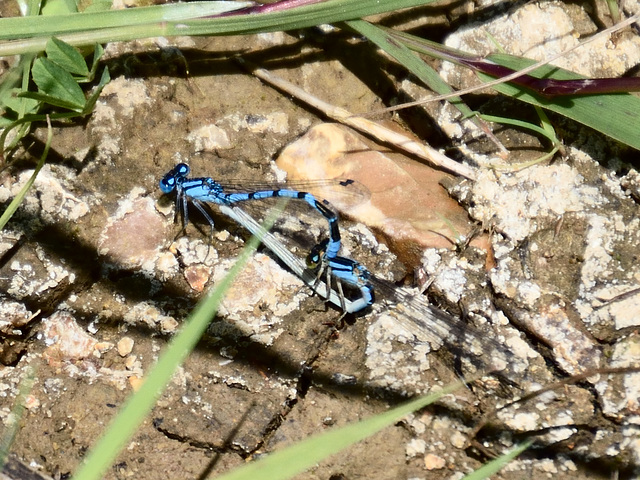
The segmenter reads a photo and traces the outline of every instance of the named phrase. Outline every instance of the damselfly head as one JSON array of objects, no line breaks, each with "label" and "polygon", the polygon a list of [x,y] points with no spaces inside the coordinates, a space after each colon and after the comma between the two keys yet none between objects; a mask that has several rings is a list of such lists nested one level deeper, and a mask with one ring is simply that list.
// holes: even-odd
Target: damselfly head
[{"label": "damselfly head", "polygon": [[312,248],[306,258],[306,264],[308,269],[314,270],[320,266],[324,259],[328,243],[328,239],[324,239],[324,240],[312,247]]},{"label": "damselfly head", "polygon": [[172,192],[181,181],[189,174],[190,170],[189,166],[185,163],[181,163],[177,165],[162,178],[159,183],[160,188],[163,193],[168,193]]}]

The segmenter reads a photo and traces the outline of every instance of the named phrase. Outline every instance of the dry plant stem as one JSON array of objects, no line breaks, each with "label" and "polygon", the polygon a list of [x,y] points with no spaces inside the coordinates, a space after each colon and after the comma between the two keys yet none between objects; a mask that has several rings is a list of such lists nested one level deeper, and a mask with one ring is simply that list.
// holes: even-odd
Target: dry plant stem
[{"label": "dry plant stem", "polygon": [[438,167],[473,180],[476,176],[475,169],[461,164],[457,162],[427,145],[418,142],[402,134],[392,130],[366,118],[355,116],[346,110],[327,103],[308,93],[298,87],[266,70],[252,65],[239,58],[240,63],[247,67],[255,76],[319,110],[328,117],[353,128],[382,142],[393,145],[402,150],[426,160]]},{"label": "dry plant stem", "polygon": [[595,307],[596,310],[603,308],[613,303],[622,301],[632,297],[640,293],[640,288],[636,288],[621,294],[614,296],[613,298],[607,299],[596,298],[604,303],[601,305]]},{"label": "dry plant stem", "polygon": [[531,400],[539,397],[543,394],[550,391],[557,390],[567,385],[575,384],[597,375],[622,375],[640,372],[640,366],[632,366],[628,367],[608,367],[589,370],[583,373],[575,375],[547,385],[537,390],[527,393],[521,397],[504,405],[495,408],[485,413],[480,421],[467,437],[474,440],[478,433],[496,414],[499,411],[517,404],[522,404]]},{"label": "dry plant stem", "polygon": [[507,82],[529,73],[560,58],[577,49],[604,36],[607,36],[639,20],[640,18],[640,12],[630,17],[624,21],[606,29],[581,43],[565,51],[559,53],[548,59],[540,61],[530,66],[506,76],[497,79],[480,85],[471,87],[446,94],[431,97],[422,100],[401,104],[395,106],[368,112],[363,114],[368,117],[399,110],[432,102],[440,101],[459,96],[476,92],[503,83]]}]

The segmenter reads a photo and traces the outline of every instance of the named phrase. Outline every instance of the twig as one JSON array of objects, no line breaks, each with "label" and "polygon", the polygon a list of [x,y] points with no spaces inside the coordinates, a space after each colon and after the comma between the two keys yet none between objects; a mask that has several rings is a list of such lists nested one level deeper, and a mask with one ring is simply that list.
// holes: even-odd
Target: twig
[{"label": "twig", "polygon": [[425,144],[420,143],[407,136],[392,130],[376,122],[360,116],[355,116],[348,111],[325,102],[306,92],[302,89],[262,68],[250,64],[239,57],[238,61],[260,79],[270,84],[319,110],[330,118],[347,125],[382,142],[393,145],[402,150],[426,160],[438,167],[470,179],[476,179],[476,173],[473,168],[459,163]]}]

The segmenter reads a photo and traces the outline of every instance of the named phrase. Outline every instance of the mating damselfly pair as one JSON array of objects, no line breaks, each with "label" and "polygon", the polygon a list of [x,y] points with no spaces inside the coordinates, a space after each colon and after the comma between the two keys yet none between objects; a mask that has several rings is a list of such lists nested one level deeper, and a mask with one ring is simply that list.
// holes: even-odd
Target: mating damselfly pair
[{"label": "mating damselfly pair", "polygon": [[[264,244],[314,291],[343,310],[344,314],[363,312],[372,307],[392,307],[396,318],[412,332],[418,340],[427,342],[436,347],[446,343],[457,345],[480,341],[490,352],[491,365],[484,366],[492,369],[494,364],[502,365],[508,361],[509,352],[497,342],[487,337],[461,320],[428,303],[422,295],[415,295],[374,275],[362,263],[339,254],[342,247],[338,212],[329,201],[312,192],[317,190],[349,195],[356,199],[366,195],[366,190],[352,180],[326,180],[313,182],[278,184],[243,182],[225,184],[210,177],[189,177],[190,169],[185,163],[179,163],[160,180],[160,189],[167,194],[176,192],[176,214],[182,215],[183,230],[188,222],[188,205],[192,204],[204,217],[213,231],[214,223],[208,207],[212,204],[219,205],[220,211],[256,235],[260,235]],[[240,203],[255,203],[271,198],[283,198],[296,200],[304,203],[323,218],[328,224],[328,236],[313,245],[308,246],[305,260],[291,253],[285,245],[273,235],[265,231],[255,219],[239,207]],[[343,286],[356,293],[347,298],[343,291]]]}]

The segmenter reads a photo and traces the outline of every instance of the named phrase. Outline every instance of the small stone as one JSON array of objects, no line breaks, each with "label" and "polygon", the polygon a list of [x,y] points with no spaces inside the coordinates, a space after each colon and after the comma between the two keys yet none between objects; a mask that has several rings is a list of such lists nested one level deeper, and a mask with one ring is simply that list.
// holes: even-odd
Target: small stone
[{"label": "small stone", "polygon": [[114,345],[110,342],[98,342],[97,344],[96,342],[94,349],[94,353],[97,352],[101,355],[102,354],[112,349]]},{"label": "small stone", "polygon": [[406,446],[405,453],[407,457],[415,457],[424,454],[426,450],[426,444],[425,440],[421,439],[413,439],[408,442]]},{"label": "small stone", "polygon": [[204,266],[200,265],[193,265],[186,268],[184,272],[184,275],[191,288],[197,292],[202,292],[204,289],[210,277],[210,269]]},{"label": "small stone", "polygon": [[50,365],[59,366],[64,362],[78,360],[88,358],[93,355],[97,341],[86,333],[76,322],[74,318],[67,312],[56,312],[48,318],[43,321],[43,340],[47,347],[44,352],[43,356]]},{"label": "small stone", "polygon": [[231,148],[232,146],[226,131],[215,125],[205,125],[194,131],[188,135],[187,140],[192,143],[196,152],[214,152],[218,150]]},{"label": "small stone", "polygon": [[459,449],[462,449],[466,447],[467,441],[466,437],[461,433],[457,431],[456,431],[451,435],[450,440],[451,444],[455,447]]},{"label": "small stone", "polygon": [[178,326],[178,323],[174,318],[170,317],[164,317],[160,322],[161,331],[164,333],[174,333]]},{"label": "small stone", "polygon": [[[356,180],[370,190],[370,197],[358,202],[338,193],[327,192],[327,200],[347,215],[371,228],[382,231],[392,250],[409,263],[414,263],[416,246],[449,248],[456,240],[456,235],[469,233],[473,227],[469,222],[467,213],[447,192],[440,184],[447,174],[414,161],[399,153],[381,150],[346,128],[335,124],[321,124],[309,130],[307,134],[285,148],[276,162],[277,166],[287,172],[291,180],[312,180],[338,178]],[[486,247],[487,240],[483,239],[482,247]]]},{"label": "small stone", "polygon": [[443,458],[430,453],[424,456],[424,465],[427,470],[436,470],[444,468],[446,466],[446,462]]},{"label": "small stone", "polygon": [[133,370],[136,368],[141,368],[141,365],[136,355],[129,355],[125,360],[125,368],[128,370]]},{"label": "small stone", "polygon": [[99,244],[99,253],[106,256],[110,261],[127,268],[141,267],[149,262],[153,263],[157,260],[158,253],[165,241],[167,224],[163,216],[156,211],[154,201],[150,198],[137,197],[135,192],[121,201],[118,210],[114,216],[108,220],[107,225],[102,232]]},{"label": "small stone", "polygon": [[134,376],[129,377],[129,383],[133,390],[135,391],[139,390],[140,386],[142,385],[143,379],[143,378],[134,375]]},{"label": "small stone", "polygon": [[134,345],[134,340],[130,337],[123,337],[118,341],[117,345],[117,349],[120,356],[125,357],[131,353]]},{"label": "small stone", "polygon": [[24,406],[27,409],[31,411],[36,409],[40,406],[40,402],[38,398],[31,394],[30,394],[25,397]]}]

